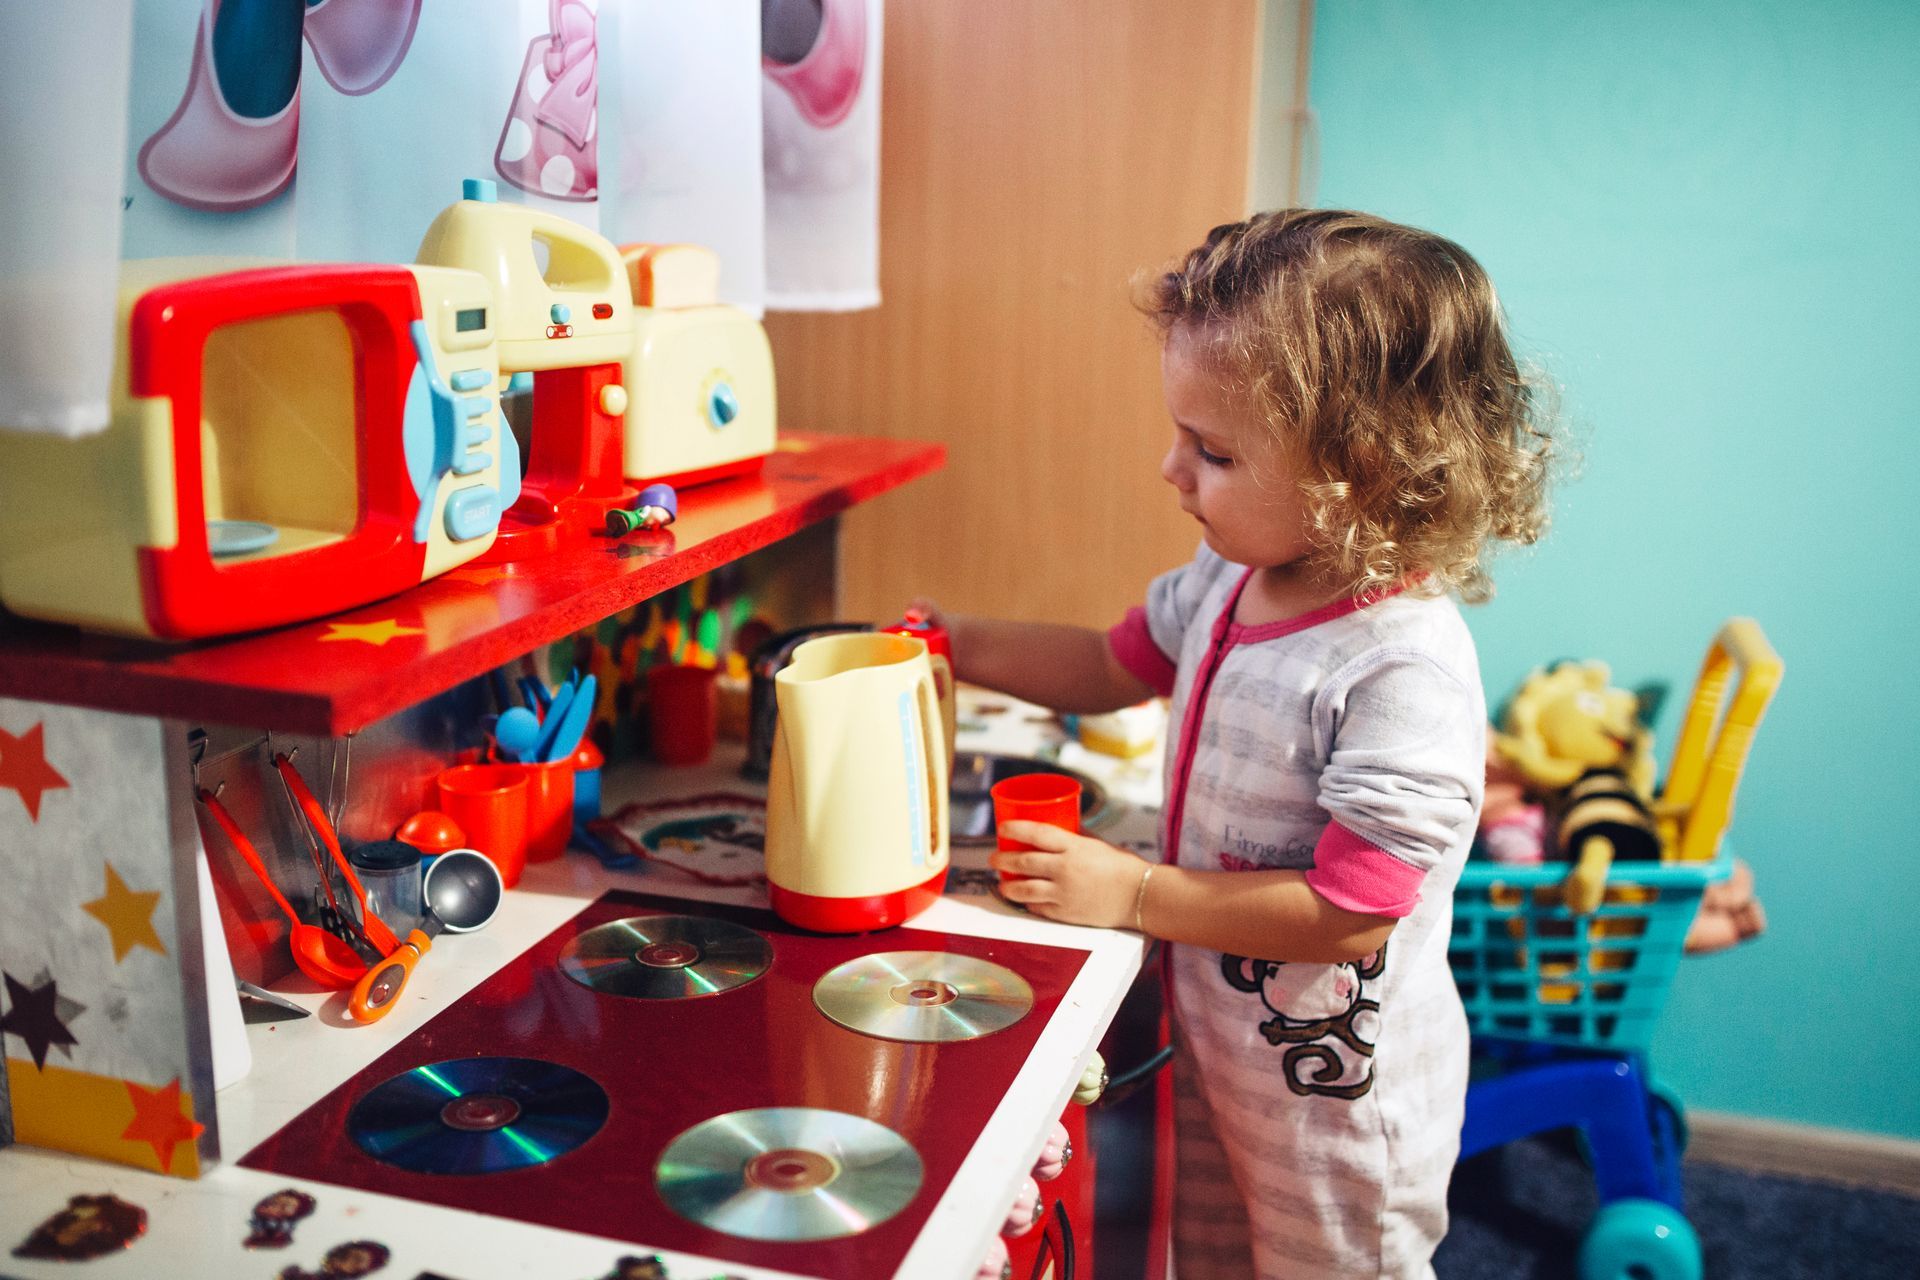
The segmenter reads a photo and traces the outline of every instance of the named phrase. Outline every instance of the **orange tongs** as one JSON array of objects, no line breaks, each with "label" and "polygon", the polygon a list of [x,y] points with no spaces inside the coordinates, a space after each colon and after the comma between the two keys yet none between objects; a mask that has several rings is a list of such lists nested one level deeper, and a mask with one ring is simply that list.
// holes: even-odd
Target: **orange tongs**
[{"label": "orange tongs", "polygon": [[369,907],[365,890],[341,848],[336,834],[324,811],[287,755],[277,752],[272,759],[307,823],[319,837],[359,903],[361,931],[382,957],[390,956],[402,945],[392,932]]}]

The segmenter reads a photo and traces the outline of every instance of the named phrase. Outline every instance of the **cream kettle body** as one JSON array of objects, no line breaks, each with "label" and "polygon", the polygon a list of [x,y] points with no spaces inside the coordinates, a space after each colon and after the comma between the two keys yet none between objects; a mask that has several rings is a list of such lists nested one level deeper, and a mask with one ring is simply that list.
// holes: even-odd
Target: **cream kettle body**
[{"label": "cream kettle body", "polygon": [[949,861],[948,761],[940,700],[924,640],[886,632],[824,636],[796,647],[791,662],[774,677],[778,714],[771,761],[766,826],[767,872],[773,907],[782,918],[803,928],[832,933],[862,932],[897,925],[930,906],[943,889]]}]

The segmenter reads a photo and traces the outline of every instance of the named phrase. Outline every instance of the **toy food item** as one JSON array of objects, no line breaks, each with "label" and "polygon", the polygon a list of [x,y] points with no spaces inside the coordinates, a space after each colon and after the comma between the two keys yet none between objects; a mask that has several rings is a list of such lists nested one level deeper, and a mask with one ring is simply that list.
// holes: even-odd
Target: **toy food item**
[{"label": "toy food item", "polygon": [[1125,759],[1132,759],[1147,754],[1159,743],[1166,721],[1164,704],[1155,699],[1110,713],[1076,717],[1076,731],[1080,742],[1091,750]]}]

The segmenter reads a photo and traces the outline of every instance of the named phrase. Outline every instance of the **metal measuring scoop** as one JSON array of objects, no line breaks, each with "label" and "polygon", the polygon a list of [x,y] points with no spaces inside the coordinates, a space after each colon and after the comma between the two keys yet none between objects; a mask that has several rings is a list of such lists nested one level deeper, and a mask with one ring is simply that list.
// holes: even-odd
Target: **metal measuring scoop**
[{"label": "metal measuring scoop", "polygon": [[420,927],[410,931],[406,940],[381,962],[373,966],[356,985],[348,1008],[359,1021],[374,1022],[389,1012],[404,989],[413,970],[442,930],[457,933],[475,931],[489,922],[497,910],[504,892],[504,882],[494,862],[478,850],[458,849],[439,855],[426,872],[423,888],[426,909]]}]

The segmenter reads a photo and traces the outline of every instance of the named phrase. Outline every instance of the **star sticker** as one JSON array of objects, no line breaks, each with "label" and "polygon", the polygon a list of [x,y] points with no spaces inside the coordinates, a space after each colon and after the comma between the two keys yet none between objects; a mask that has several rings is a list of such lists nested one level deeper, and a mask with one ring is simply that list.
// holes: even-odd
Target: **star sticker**
[{"label": "star sticker", "polygon": [[123,1081],[135,1111],[134,1119],[120,1136],[124,1140],[146,1143],[152,1146],[162,1172],[170,1172],[177,1143],[195,1140],[204,1130],[205,1126],[190,1119],[181,1113],[181,1089],[179,1077],[175,1077],[169,1084],[158,1090],[149,1090],[131,1081]]},{"label": "star sticker", "polygon": [[10,974],[0,974],[4,981],[9,1011],[0,1018],[0,1032],[11,1032],[24,1040],[37,1069],[43,1070],[49,1048],[58,1047],[64,1056],[71,1058],[70,1047],[78,1043],[65,1023],[84,1011],[84,1007],[59,995],[56,985],[48,975],[30,987],[21,983]]},{"label": "star sticker", "polygon": [[162,895],[161,891],[132,891],[109,862],[105,866],[106,888],[102,897],[83,904],[83,909],[97,918],[110,930],[117,965],[135,946],[144,946],[162,955],[168,954],[152,924],[152,912]]},{"label": "star sticker", "polygon": [[486,585],[504,578],[514,576],[506,566],[495,565],[475,568],[465,568],[452,571],[443,576],[449,579],[476,585]]},{"label": "star sticker", "polygon": [[[70,1024],[87,1010],[86,1006],[64,994],[58,994],[55,1003],[55,1012],[58,1019],[62,1024]],[[54,981],[49,968],[42,966],[30,984],[37,988],[44,985],[50,985]],[[69,1044],[55,1044],[65,1059],[72,1061],[72,1052]]]},{"label": "star sticker", "polygon": [[400,625],[395,619],[384,619],[377,622],[356,624],[350,623],[328,623],[329,633],[320,637],[321,641],[337,641],[358,640],[379,647],[400,636],[424,634],[424,629]]},{"label": "star sticker", "polygon": [[69,782],[47,762],[44,747],[44,723],[37,723],[23,735],[15,736],[0,728],[0,788],[16,789],[33,822],[37,822],[42,796],[48,790],[69,788]]}]

